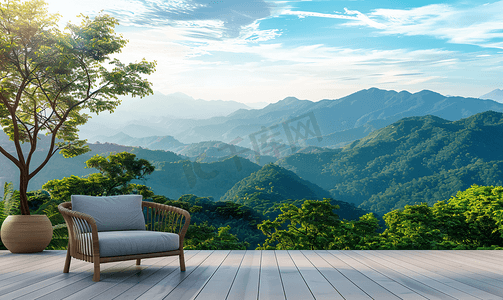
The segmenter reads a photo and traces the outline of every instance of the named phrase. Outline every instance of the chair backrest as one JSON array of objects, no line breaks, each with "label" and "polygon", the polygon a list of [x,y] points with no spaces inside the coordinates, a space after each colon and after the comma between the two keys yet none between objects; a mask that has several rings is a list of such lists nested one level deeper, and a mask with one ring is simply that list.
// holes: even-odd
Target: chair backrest
[{"label": "chair backrest", "polygon": [[84,213],[93,217],[96,223],[98,231],[138,230],[145,230],[145,221],[142,209],[142,195],[136,195],[102,196],[104,197],[78,195],[71,195],[72,206],[72,210]]}]

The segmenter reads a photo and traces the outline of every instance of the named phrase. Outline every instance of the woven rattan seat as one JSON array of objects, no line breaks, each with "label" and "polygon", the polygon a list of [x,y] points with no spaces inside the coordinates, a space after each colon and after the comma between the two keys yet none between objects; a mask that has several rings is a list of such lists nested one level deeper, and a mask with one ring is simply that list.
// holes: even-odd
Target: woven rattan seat
[{"label": "woven rattan seat", "polygon": [[[128,255],[108,256],[104,257],[100,256],[99,232],[95,219],[90,215],[72,210],[72,202],[64,202],[57,207],[63,216],[67,225],[69,234],[69,241],[65,265],[63,272],[68,274],[72,257],[78,259],[94,263],[94,272],[93,281],[100,281],[100,264],[110,262],[130,260],[136,260],[136,264],[140,265],[141,259],[148,258],[177,255],[179,256],[180,266],[181,271],[185,271],[185,265],[183,249],[184,238],[190,222],[190,214],[185,210],[175,207],[152,202],[141,201],[141,207],[145,221],[145,228],[144,232],[148,239],[156,238],[165,239],[158,242],[164,242],[167,246],[153,247],[162,252],[149,252],[143,247],[129,243],[130,249],[128,253],[132,253]],[[167,243],[166,241],[168,234],[160,234],[164,232],[169,232],[178,235],[178,241],[173,241],[173,235],[169,236]],[[127,231],[118,231],[120,237],[127,242],[124,236],[128,234]],[[109,231],[104,231],[101,238],[113,236]],[[114,243],[110,243],[108,239],[106,245],[112,245],[116,247],[121,247],[120,242]],[[142,234],[142,230],[135,230],[132,234]],[[159,234],[151,234],[149,231],[159,232]],[[107,249],[108,254],[113,250]],[[136,250],[143,253],[135,253]],[[179,247],[176,249],[171,249],[174,247]],[[150,240],[151,243],[156,243]]]}]

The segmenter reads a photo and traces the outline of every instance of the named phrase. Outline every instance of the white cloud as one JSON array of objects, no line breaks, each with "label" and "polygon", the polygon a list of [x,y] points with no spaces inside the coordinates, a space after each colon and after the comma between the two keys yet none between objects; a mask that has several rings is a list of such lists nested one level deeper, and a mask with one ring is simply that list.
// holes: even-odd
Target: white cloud
[{"label": "white cloud", "polygon": [[[314,100],[341,97],[360,89],[374,86],[380,88],[415,91],[429,89],[448,94],[460,94],[459,88],[479,96],[487,91],[480,90],[482,80],[495,82],[494,74],[500,74],[503,63],[503,52],[498,54],[482,52],[465,54],[441,49],[412,50],[403,48],[387,50],[379,49],[330,47],[325,40],[316,40],[309,45],[298,46],[290,42],[286,33],[279,29],[265,29],[261,27],[262,15],[267,15],[267,10],[259,5],[259,13],[247,13],[245,0],[238,0],[241,5],[238,12],[225,11],[236,18],[223,16],[223,11],[211,10],[206,17],[188,18],[182,14],[198,8],[183,5],[188,1],[135,0],[87,0],[73,6],[63,1],[61,8],[71,7],[72,11],[88,13],[82,9],[93,3],[94,14],[101,9],[122,12],[123,24],[128,25],[117,29],[130,41],[118,58],[126,62],[144,58],[158,61],[157,71],[148,78],[154,83],[154,89],[164,93],[183,92],[197,98],[231,100],[247,102],[265,101],[273,102],[288,96]],[[369,14],[347,9],[345,13],[326,14],[300,11],[279,4],[270,10],[271,17],[290,15],[302,18],[313,17],[339,19],[347,26],[366,26],[387,35],[427,35],[457,43],[473,43],[488,47],[503,46],[498,29],[503,27],[499,22],[501,18],[495,11],[497,2],[487,7],[479,6],[471,10],[445,5],[432,5],[406,10],[390,10],[378,9]],[[147,16],[152,16],[153,24],[140,25]],[[277,39],[284,34],[285,39]],[[193,4],[203,2],[189,1]],[[163,13],[169,17],[163,19]],[[263,1],[248,1],[259,3]]]},{"label": "white cloud", "polygon": [[376,9],[370,13],[366,14],[356,10],[345,9],[345,14],[337,13],[331,14],[293,10],[289,8],[281,11],[281,15],[294,15],[300,18],[313,17],[347,20],[345,26],[364,26],[378,29],[382,34],[394,35],[398,34],[412,36],[418,35],[429,36],[445,40],[451,43],[477,45],[483,47],[503,49],[503,1],[499,1],[476,6],[460,7],[444,4],[435,4],[409,9]]},{"label": "white cloud", "polygon": [[[388,50],[346,49],[315,45],[287,48],[280,43],[268,44],[249,44],[240,39],[230,39],[223,41],[211,41],[195,47],[167,43],[155,42],[163,39],[152,35],[152,42],[146,43],[147,34],[142,33],[135,39],[128,37],[133,46],[138,48],[139,53],[150,53],[147,59],[159,61],[158,69],[163,71],[151,77],[155,89],[165,93],[184,92],[197,98],[212,99],[235,100],[247,102],[260,101],[274,101],[290,95],[315,100],[325,98],[335,98],[343,96],[351,89],[375,86],[386,88],[417,88],[420,84],[430,82],[438,78],[448,68],[457,66],[458,60],[451,58],[457,54],[443,50],[426,50],[410,51],[402,49]],[[241,61],[225,61],[226,57],[234,53],[248,59]],[[224,53],[222,59],[208,60],[216,53]],[[157,34],[162,35],[162,31],[156,30]],[[369,76],[377,73],[381,75]]]},{"label": "white cloud", "polygon": [[471,7],[461,8],[443,4],[435,4],[407,10],[389,9],[377,9],[368,16],[374,19],[385,25],[382,32],[386,34],[421,35],[444,39],[452,43],[477,45],[482,47],[503,48],[503,30],[503,1]]},{"label": "white cloud", "polygon": [[[244,0],[222,1],[191,0],[88,0],[70,2],[62,0],[48,0],[52,12],[59,11],[64,17],[64,21],[75,20],[74,16],[80,13],[88,15],[95,15],[101,10],[114,16],[120,21],[121,25],[157,28],[169,26],[175,27],[192,28],[192,36],[207,38],[233,38],[239,36],[241,29],[257,21],[270,16],[272,6],[262,0]],[[208,35],[202,28],[211,31]]]},{"label": "white cloud", "polygon": [[292,15],[296,16],[300,18],[312,17],[329,18],[336,19],[351,20],[356,22],[353,24],[363,24],[370,27],[382,29],[386,26],[371,19],[367,16],[357,11],[347,10],[349,9],[345,8],[345,14],[330,14],[313,12],[299,11],[293,11],[289,9],[286,9],[281,12],[281,15]]},{"label": "white cloud", "polygon": [[[326,98],[337,98],[360,89],[374,86],[389,89],[417,91],[425,88],[449,94],[459,94],[459,91],[446,89],[445,82],[449,76],[461,77],[460,81],[477,76],[481,78],[486,74],[477,67],[486,64],[485,70],[493,73],[499,71],[489,64],[494,61],[494,54],[490,57],[483,52],[470,55],[439,49],[412,50],[408,49],[398,49],[386,50],[358,48],[354,49],[332,47],[321,44],[302,46],[290,46],[277,42],[272,42],[281,32],[277,30],[260,30],[258,22],[243,27],[238,37],[217,40],[196,38],[189,38],[186,31],[190,30],[190,26],[169,27],[150,29],[124,34],[130,42],[122,55],[124,60],[137,59],[146,56],[147,60],[158,60],[157,71],[149,78],[154,84],[154,89],[164,93],[183,92],[197,98],[231,100],[246,102],[266,101],[271,102],[290,96],[314,100]],[[463,84],[464,89],[471,88],[470,84]],[[478,94],[480,90],[473,90]]]},{"label": "white cloud", "polygon": [[[239,36],[242,27],[252,24],[256,21],[270,16],[270,6],[262,0],[244,0],[222,1],[192,0],[170,0],[166,1],[158,0],[141,0],[142,9],[131,14],[129,7],[115,8],[110,10],[123,24],[128,25],[147,26],[152,27],[175,26],[178,24],[191,25],[194,29],[199,27],[201,21],[210,21],[210,25],[215,21],[220,25],[214,29],[221,30],[221,37],[229,37],[231,38]],[[202,36],[202,32],[196,32],[197,35]]]}]

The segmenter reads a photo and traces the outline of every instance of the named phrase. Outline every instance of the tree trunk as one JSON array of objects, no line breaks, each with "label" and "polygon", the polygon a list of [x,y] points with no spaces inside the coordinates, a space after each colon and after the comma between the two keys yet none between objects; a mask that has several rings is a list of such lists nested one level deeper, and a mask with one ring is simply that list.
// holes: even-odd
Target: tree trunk
[{"label": "tree trunk", "polygon": [[27,192],[29,179],[27,170],[20,169],[20,184],[19,188],[20,196],[20,206],[21,214],[24,215],[30,215],[30,213],[28,203]]}]

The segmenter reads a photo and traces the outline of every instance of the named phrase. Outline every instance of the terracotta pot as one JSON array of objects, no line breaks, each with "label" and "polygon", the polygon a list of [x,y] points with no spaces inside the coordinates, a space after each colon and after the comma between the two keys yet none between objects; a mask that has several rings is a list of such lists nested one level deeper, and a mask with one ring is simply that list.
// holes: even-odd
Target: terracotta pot
[{"label": "terracotta pot", "polygon": [[51,222],[46,215],[9,215],[4,221],[1,228],[1,239],[6,248],[13,253],[28,253],[41,252],[47,247],[51,240],[53,231]]}]

